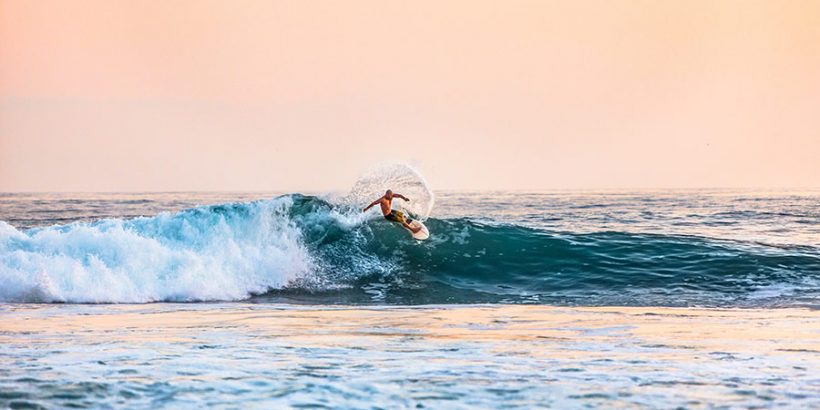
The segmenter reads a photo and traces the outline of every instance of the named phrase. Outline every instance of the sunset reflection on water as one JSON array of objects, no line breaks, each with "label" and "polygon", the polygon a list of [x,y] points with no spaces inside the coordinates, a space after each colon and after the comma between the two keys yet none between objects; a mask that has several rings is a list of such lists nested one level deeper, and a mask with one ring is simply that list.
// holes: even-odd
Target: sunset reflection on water
[{"label": "sunset reflection on water", "polygon": [[575,308],[540,306],[511,306],[343,307],[305,307],[247,304],[153,304],[145,305],[4,305],[0,334],[0,392],[13,400],[59,406],[77,403],[146,407],[157,405],[189,406],[197,404],[227,407],[240,402],[295,406],[329,404],[354,407],[388,404],[436,406],[457,399],[468,405],[488,407],[500,398],[518,407],[600,405],[619,407],[666,405],[699,408],[719,403],[770,406],[789,399],[812,405],[820,403],[816,370],[820,364],[819,312],[799,309],[776,310],[639,308]]}]

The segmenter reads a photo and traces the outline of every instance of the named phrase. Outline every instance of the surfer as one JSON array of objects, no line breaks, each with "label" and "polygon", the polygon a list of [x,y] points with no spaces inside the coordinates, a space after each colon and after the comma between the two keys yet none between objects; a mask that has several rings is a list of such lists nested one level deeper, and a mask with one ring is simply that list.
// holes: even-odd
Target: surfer
[{"label": "surfer", "polygon": [[409,202],[410,199],[389,189],[388,189],[382,197],[374,201],[369,205],[363,209],[364,213],[377,204],[380,205],[384,218],[392,222],[398,222],[402,224],[402,226],[414,233],[417,233],[423,228],[419,227],[412,227],[409,223],[413,222],[412,219],[406,218],[403,212],[391,209],[392,202],[393,198],[399,198]]}]

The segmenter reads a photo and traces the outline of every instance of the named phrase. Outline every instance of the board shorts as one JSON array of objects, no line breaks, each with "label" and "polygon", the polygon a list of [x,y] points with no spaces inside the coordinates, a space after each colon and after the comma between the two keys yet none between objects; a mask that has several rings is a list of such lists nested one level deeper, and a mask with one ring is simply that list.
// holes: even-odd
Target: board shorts
[{"label": "board shorts", "polygon": [[388,220],[388,221],[402,223],[406,222],[408,223],[413,221],[408,218],[407,219],[402,211],[391,210],[390,214],[384,215],[384,218]]}]

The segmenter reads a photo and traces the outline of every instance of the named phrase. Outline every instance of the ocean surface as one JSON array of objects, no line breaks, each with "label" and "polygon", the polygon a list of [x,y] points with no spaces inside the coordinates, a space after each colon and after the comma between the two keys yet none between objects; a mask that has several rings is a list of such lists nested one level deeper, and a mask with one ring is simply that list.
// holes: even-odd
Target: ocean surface
[{"label": "ocean surface", "polygon": [[547,192],[431,192],[422,179],[405,175],[387,182],[413,201],[401,205],[428,225],[432,238],[420,242],[373,210],[365,214],[360,208],[379,195],[383,181],[362,181],[349,192],[325,194],[283,193],[1,193],[0,207],[0,407],[21,408],[260,408],[283,407],[346,408],[616,408],[820,408],[820,190],[551,191]]},{"label": "ocean surface", "polygon": [[382,219],[376,209],[364,215],[360,209],[368,200],[339,199],[339,195],[162,193],[118,194],[0,194],[0,302],[136,303],[155,302],[241,301],[310,304],[430,304],[525,303],[590,306],[820,307],[820,191],[762,191],[694,190],[650,192],[439,192],[425,222],[433,236],[425,242],[410,240],[406,231]]}]

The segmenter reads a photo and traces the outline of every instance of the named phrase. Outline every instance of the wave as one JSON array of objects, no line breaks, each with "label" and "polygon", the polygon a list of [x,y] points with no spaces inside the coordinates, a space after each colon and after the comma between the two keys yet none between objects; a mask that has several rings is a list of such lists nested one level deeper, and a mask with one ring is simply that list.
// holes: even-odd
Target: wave
[{"label": "wave", "polygon": [[251,300],[309,303],[379,303],[392,304],[447,303],[536,303],[593,305],[732,306],[816,306],[820,298],[820,252],[814,247],[769,247],[751,243],[723,241],[700,237],[618,232],[577,233],[545,231],[516,225],[484,223],[466,218],[427,220],[432,236],[429,241],[416,242],[400,227],[361,213],[358,208],[331,203],[320,198],[295,194],[262,201],[226,204],[132,219],[113,219],[21,230],[0,221],[0,302],[124,303]]}]

